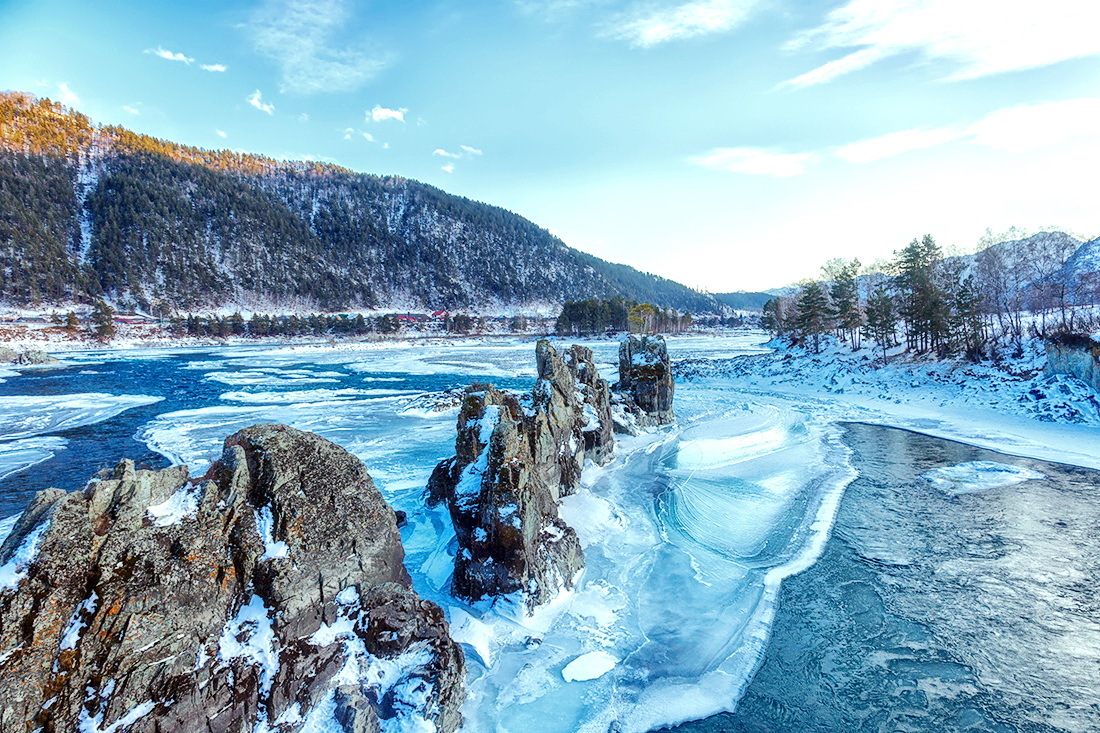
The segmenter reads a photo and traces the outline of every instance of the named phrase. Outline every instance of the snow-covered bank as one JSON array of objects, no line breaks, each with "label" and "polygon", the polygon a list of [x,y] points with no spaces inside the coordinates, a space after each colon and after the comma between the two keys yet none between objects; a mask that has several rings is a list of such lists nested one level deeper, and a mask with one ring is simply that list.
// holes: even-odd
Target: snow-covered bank
[{"label": "snow-covered bank", "polygon": [[866,349],[859,352],[834,347],[818,354],[774,344],[777,348],[772,353],[721,359],[684,359],[676,365],[678,378],[710,387],[732,389],[757,397],[762,403],[796,405],[836,421],[857,421],[903,428],[1017,455],[1100,469],[1100,396],[1080,380],[1066,376],[1042,376],[1044,357],[1038,344],[1030,344],[1026,358],[997,365],[950,361],[908,361],[897,357],[885,366]]}]

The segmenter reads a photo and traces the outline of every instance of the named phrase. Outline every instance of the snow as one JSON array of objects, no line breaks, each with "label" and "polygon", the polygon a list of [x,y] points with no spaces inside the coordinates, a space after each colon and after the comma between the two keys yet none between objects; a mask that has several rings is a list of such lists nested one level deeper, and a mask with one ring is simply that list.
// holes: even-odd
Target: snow
[{"label": "snow", "polygon": [[563,679],[567,682],[586,681],[600,678],[616,666],[620,660],[606,651],[598,650],[581,655],[566,665],[562,672]]},{"label": "snow", "polygon": [[240,608],[235,617],[227,622],[220,637],[218,658],[224,661],[235,659],[242,659],[260,668],[262,693],[266,698],[279,668],[278,656],[274,648],[275,635],[271,624],[270,613],[259,595],[253,594],[248,603]]},{"label": "snow", "polygon": [[486,405],[479,421],[470,421],[478,425],[478,439],[480,446],[480,452],[476,460],[465,467],[455,488],[455,496],[468,501],[480,494],[482,478],[488,467],[489,452],[487,449],[493,432],[500,420],[501,410],[500,405]]},{"label": "snow", "polygon": [[162,527],[178,524],[184,519],[196,517],[201,497],[201,490],[199,486],[189,481],[178,489],[163,503],[148,507],[147,516],[155,526]]},{"label": "snow", "polygon": [[60,644],[59,650],[75,649],[79,642],[80,636],[87,623],[86,619],[94,616],[98,602],[98,595],[94,592],[74,610]]},{"label": "snow", "polygon": [[81,716],[79,724],[79,733],[122,733],[127,728],[150,713],[155,709],[155,703],[148,701],[135,706],[126,714],[105,728],[100,728],[103,722],[106,705],[109,700],[109,693],[96,716],[91,716],[85,707],[81,709]]},{"label": "snow", "polygon": [[0,592],[16,588],[21,581],[25,577],[30,564],[34,559],[39,544],[49,525],[49,520],[45,519],[29,533],[28,533],[7,562],[0,569]]},{"label": "snow", "polygon": [[266,550],[260,559],[268,559],[285,558],[289,556],[289,547],[285,541],[274,541],[272,535],[274,524],[271,507],[265,506],[256,511],[256,521],[258,530]]},{"label": "snow", "polygon": [[1024,481],[1044,478],[1043,474],[1033,470],[1004,463],[985,461],[974,461],[936,469],[927,472],[923,475],[936,487],[948,492],[958,494],[1007,487]]},{"label": "snow", "polygon": [[115,395],[100,393],[80,393],[63,395],[0,396],[0,439],[9,440],[68,430],[101,422],[132,408],[157,403],[164,398],[142,395]]}]

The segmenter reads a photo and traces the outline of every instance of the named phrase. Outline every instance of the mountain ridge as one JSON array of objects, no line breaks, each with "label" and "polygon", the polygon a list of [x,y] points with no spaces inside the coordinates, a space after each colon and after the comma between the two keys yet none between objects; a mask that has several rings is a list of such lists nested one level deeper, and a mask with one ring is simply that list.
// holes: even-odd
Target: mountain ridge
[{"label": "mountain ridge", "polygon": [[570,248],[543,228],[506,209],[474,201],[407,178],[361,174],[333,164],[277,160],[259,155],[191,147],[138,134],[118,126],[96,126],[85,115],[27,93],[0,93],[0,298],[16,305],[85,301],[101,296],[150,311],[211,308],[236,303],[332,311],[389,307],[487,310],[541,306],[592,297],[624,297],[696,313],[724,311],[718,300],[674,282]]}]

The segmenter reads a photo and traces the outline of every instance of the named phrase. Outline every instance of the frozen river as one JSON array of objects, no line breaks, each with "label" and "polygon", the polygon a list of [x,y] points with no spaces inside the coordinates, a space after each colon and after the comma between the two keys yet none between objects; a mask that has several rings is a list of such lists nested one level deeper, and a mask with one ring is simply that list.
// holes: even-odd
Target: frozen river
[{"label": "frozen river", "polygon": [[[601,470],[588,466],[581,491],[565,500],[561,515],[579,531],[588,567],[575,591],[534,618],[517,617],[509,608],[464,605],[450,597],[447,587],[455,549],[448,514],[425,506],[421,493],[436,462],[453,454],[456,410],[429,410],[419,396],[486,380],[504,388],[529,388],[534,380],[534,341],[369,344],[350,347],[242,347],[71,354],[63,367],[27,371],[0,384],[0,516],[14,515],[34,492],[46,486],[77,489],[97,470],[127,456],[150,468],[182,462],[201,475],[230,433],[258,422],[278,421],[321,434],[360,456],[390,504],[409,515],[402,533],[408,567],[418,592],[446,607],[454,636],[464,644],[469,667],[465,731],[640,732],[732,709],[766,651],[781,580],[809,566],[822,553],[844,487],[855,477],[836,417],[816,403],[732,389],[719,378],[677,384],[677,425],[619,443],[617,460]],[[764,351],[762,333],[722,338],[674,338],[668,343],[671,356],[719,359]],[[604,377],[614,382],[617,342],[594,341],[591,346]]]}]

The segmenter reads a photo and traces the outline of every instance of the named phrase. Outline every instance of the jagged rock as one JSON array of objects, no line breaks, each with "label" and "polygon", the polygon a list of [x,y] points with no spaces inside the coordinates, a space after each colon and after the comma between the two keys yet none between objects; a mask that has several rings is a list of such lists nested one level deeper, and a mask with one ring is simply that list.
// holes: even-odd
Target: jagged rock
[{"label": "jagged rock", "polygon": [[347,731],[377,731],[381,721],[397,715],[422,717],[444,731],[454,731],[461,722],[464,662],[440,609],[411,590],[394,514],[357,458],[318,436],[278,425],[258,425],[227,438],[222,456],[201,479],[190,479],[185,466],[147,472],[126,461],[79,492],[43,491],[33,500],[0,550],[0,731],[52,731],[90,730],[243,732],[257,730],[292,733],[315,708],[341,720]]},{"label": "jagged rock", "polygon": [[28,365],[51,364],[57,363],[60,361],[44,351],[31,349],[22,353],[17,357],[16,362],[21,365]]},{"label": "jagged rock", "polygon": [[615,388],[625,399],[617,400],[628,417],[620,416],[615,425],[620,431],[634,433],[637,425],[642,427],[667,424],[675,421],[673,406],[674,382],[667,347],[663,337],[654,335],[637,336],[632,334],[621,342],[619,350],[619,381]]},{"label": "jagged rock", "polygon": [[591,350],[583,346],[573,345],[564,351],[564,360],[573,373],[575,381],[580,391],[579,397],[582,411],[581,434],[583,440],[585,456],[598,465],[606,465],[614,456],[614,437],[610,390],[607,382],[600,376],[595,364]]},{"label": "jagged rock", "polygon": [[469,386],[459,414],[455,456],[438,464],[428,484],[429,502],[447,502],[461,549],[457,556],[451,592],[470,600],[521,593],[529,610],[552,599],[564,588],[570,588],[583,565],[583,555],[576,533],[558,517],[557,500],[576,490],[587,451],[597,461],[606,462],[613,452],[608,387],[599,376],[588,348],[572,347],[563,360],[545,339],[536,345],[538,380],[530,395],[517,396],[486,385]]},{"label": "jagged rock", "polygon": [[20,353],[9,347],[0,347],[0,363],[11,363],[21,365],[28,365],[49,364],[58,363],[59,360],[45,352],[40,350],[31,349]]}]

